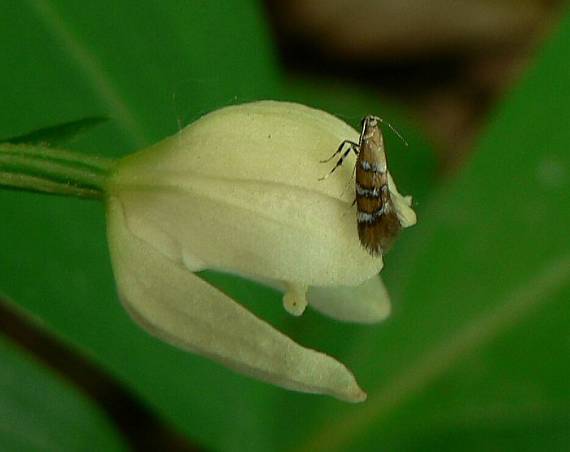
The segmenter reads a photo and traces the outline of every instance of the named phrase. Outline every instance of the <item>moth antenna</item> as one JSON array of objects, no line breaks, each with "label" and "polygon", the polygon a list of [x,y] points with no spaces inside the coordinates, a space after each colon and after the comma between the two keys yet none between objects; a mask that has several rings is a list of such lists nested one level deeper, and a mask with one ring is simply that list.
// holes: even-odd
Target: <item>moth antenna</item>
[{"label": "moth antenna", "polygon": [[378,117],[379,121],[384,124],[386,124],[399,139],[408,147],[409,145],[408,143],[399,131],[386,120],[382,118]]}]

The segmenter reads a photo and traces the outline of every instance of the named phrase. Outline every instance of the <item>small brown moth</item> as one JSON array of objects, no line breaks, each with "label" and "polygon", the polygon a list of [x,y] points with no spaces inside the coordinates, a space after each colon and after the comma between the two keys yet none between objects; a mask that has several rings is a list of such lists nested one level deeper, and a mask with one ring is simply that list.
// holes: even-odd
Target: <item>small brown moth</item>
[{"label": "small brown moth", "polygon": [[[387,163],[382,132],[379,125],[383,120],[376,116],[368,115],[362,121],[362,129],[358,143],[348,140],[343,141],[333,155],[322,163],[328,162],[337,155],[341,154],[340,159],[328,175],[320,179],[325,179],[340,166],[351,151],[357,155],[355,184],[357,211],[357,228],[360,241],[364,248],[373,256],[385,254],[392,245],[402,226],[393,205],[388,185],[388,174]],[[402,137],[388,124],[397,135]]]}]

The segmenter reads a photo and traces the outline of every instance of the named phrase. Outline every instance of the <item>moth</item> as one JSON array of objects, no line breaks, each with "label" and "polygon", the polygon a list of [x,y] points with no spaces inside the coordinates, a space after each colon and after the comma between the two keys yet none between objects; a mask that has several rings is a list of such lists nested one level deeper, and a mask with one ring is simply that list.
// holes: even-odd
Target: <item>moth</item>
[{"label": "moth", "polygon": [[[373,256],[379,256],[385,254],[390,248],[402,227],[401,223],[395,210],[388,186],[388,170],[383,135],[379,124],[384,122],[380,117],[369,115],[362,120],[362,129],[358,143],[348,140],[344,140],[333,155],[328,159],[320,162],[324,164],[340,154],[340,158],[333,169],[321,180],[325,179],[343,164],[344,159],[353,151],[357,157],[355,172],[355,201],[357,208],[357,228],[360,241],[363,247]],[[403,140],[399,133],[388,124],[393,131]]]}]

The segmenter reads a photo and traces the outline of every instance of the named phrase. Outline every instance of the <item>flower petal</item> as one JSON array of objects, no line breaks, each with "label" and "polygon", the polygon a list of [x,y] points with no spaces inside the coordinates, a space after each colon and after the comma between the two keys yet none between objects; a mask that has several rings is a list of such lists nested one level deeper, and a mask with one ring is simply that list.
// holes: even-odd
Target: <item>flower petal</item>
[{"label": "flower petal", "polygon": [[314,308],[322,313],[338,320],[361,323],[375,323],[384,320],[390,313],[390,302],[388,293],[380,277],[372,277],[360,286],[354,287],[343,286],[330,288],[326,287],[310,287],[307,295],[309,304]]},{"label": "flower petal", "polygon": [[402,227],[405,228],[415,225],[417,220],[415,212],[411,207],[412,203],[412,196],[403,196],[399,193],[391,175],[388,172],[388,183],[390,192],[392,196],[392,200],[399,220]]},{"label": "flower petal", "polygon": [[224,108],[206,115],[176,135],[121,161],[108,189],[123,201],[130,230],[141,239],[154,244],[173,260],[185,262],[192,271],[206,268],[257,277],[284,280],[303,285],[357,285],[381,271],[382,257],[371,257],[362,247],[358,239],[354,205],[353,154],[348,156],[344,165],[325,181],[318,181],[332,166],[319,164],[319,160],[328,158],[344,139],[358,140],[358,133],[342,121],[324,112],[293,103],[264,101]]},{"label": "flower petal", "polygon": [[228,180],[244,180],[275,183],[317,192],[351,204],[354,198],[354,181],[350,181],[356,159],[353,153],[348,154],[343,165],[336,170],[333,176],[324,181],[318,179],[327,174],[337,161],[332,159],[328,164],[320,164],[319,161],[329,158],[343,140],[359,141],[359,133],[341,120],[326,112],[295,103],[272,101],[260,101],[227,107],[209,113],[174,135],[144,150],[126,157],[121,165],[126,165],[125,171],[135,175],[163,173],[176,174],[188,173]]},{"label": "flower petal", "polygon": [[328,394],[343,400],[355,402],[364,400],[366,395],[358,386],[352,374],[343,364],[324,354],[302,347],[258,318],[225,295],[183,267],[132,234],[127,226],[121,201],[111,196],[108,200],[108,233],[113,267],[121,300],[136,321],[152,334],[183,349],[206,356],[242,373],[290,389],[305,392]]},{"label": "flower petal", "polygon": [[256,277],[287,281],[304,285],[357,285],[379,272],[382,267],[382,259],[370,256],[361,246],[356,231],[356,222],[350,205],[322,194],[279,184],[243,181],[217,180],[196,175],[185,175],[183,180],[171,174],[168,181],[156,182],[150,191],[125,185],[115,192],[124,205],[127,224],[134,235],[154,245],[173,260],[185,263],[192,272],[205,268]]}]

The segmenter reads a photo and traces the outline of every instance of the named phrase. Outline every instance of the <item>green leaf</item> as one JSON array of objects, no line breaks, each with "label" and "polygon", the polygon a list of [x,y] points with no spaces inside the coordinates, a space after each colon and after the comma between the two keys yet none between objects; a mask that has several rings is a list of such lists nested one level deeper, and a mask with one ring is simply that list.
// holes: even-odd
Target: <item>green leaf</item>
[{"label": "green leaf", "polygon": [[24,352],[11,345],[4,337],[0,335],[0,442],[3,450],[18,451],[53,451],[98,450],[112,451],[127,450],[126,446],[100,410],[76,389],[26,356]]},{"label": "green leaf", "polygon": [[3,104],[10,107],[0,110],[0,136],[12,136],[50,124],[65,123],[73,118],[99,116],[112,118],[112,123],[74,144],[81,150],[83,142],[108,155],[121,154],[152,143],[176,131],[182,125],[213,109],[229,104],[270,97],[277,88],[277,75],[266,29],[256,2],[235,0],[208,5],[182,0],[170,0],[157,4],[149,3],[142,7],[126,0],[82,4],[69,0],[46,2],[7,0],[0,5],[0,21],[3,38],[0,43],[3,59],[2,82],[14,89],[3,90]]},{"label": "green leaf", "polygon": [[54,126],[44,127],[37,130],[13,137],[0,140],[2,142],[16,144],[49,144],[51,145],[64,143],[78,136],[107,121],[109,118],[99,117],[90,117],[59,124]]},{"label": "green leaf", "polygon": [[[279,79],[262,11],[256,1],[192,2],[177,0],[141,4],[124,0],[79,3],[73,0],[35,1],[8,0],[0,2],[0,53],[3,59],[0,83],[8,88],[2,91],[0,115],[0,136],[15,136],[48,124],[64,123],[78,117],[105,116],[113,120],[74,142],[74,147],[115,158],[176,132],[180,126],[214,109],[232,103],[277,97]],[[80,347],[195,441],[218,448],[237,443],[231,435],[220,434],[239,423],[245,435],[257,428],[255,404],[275,388],[240,377],[209,361],[175,349],[151,337],[135,325],[118,302],[106,244],[104,210],[100,204],[24,193],[0,191],[0,290],[40,318],[61,337]]]},{"label": "green leaf", "polygon": [[570,74],[567,61],[570,50],[570,17],[568,15],[530,73],[494,116],[469,165],[454,181],[450,181],[425,207],[415,231],[405,235],[394,254],[386,258],[385,276],[394,296],[393,318],[385,325],[353,338],[347,356],[370,395],[366,406],[343,408],[327,402],[318,409],[322,419],[287,441],[296,450],[378,450],[379,443],[384,450],[464,450],[563,451],[570,445],[570,384],[567,377],[570,369],[568,332],[570,328],[570,242],[569,238],[570,144]]}]

